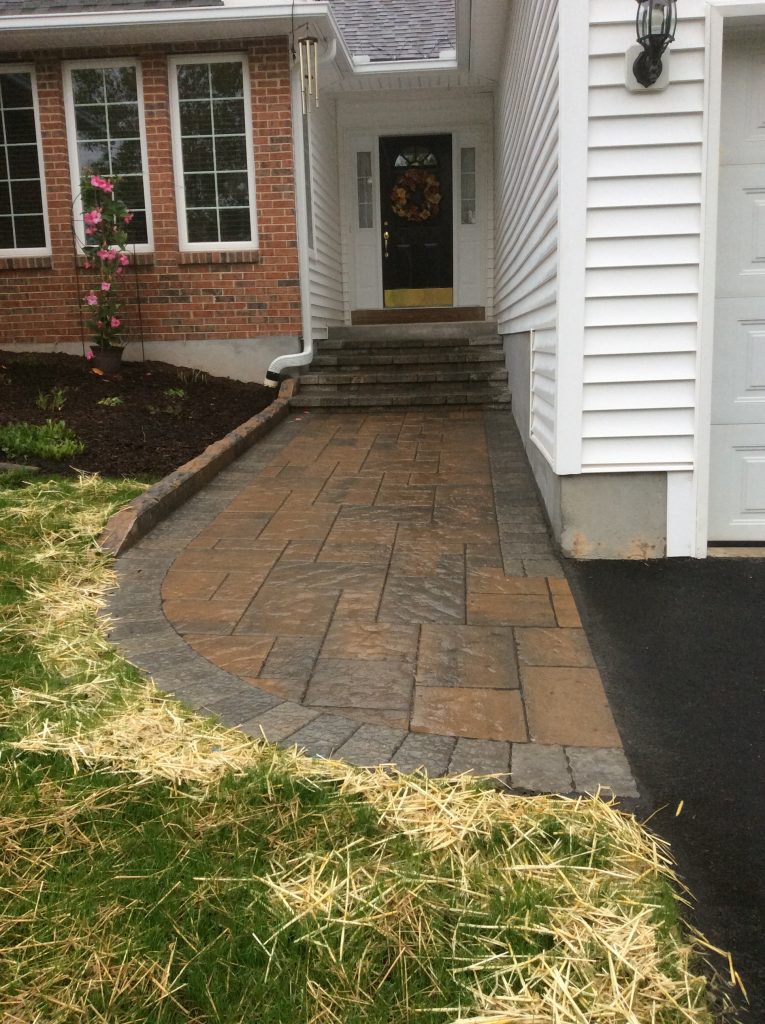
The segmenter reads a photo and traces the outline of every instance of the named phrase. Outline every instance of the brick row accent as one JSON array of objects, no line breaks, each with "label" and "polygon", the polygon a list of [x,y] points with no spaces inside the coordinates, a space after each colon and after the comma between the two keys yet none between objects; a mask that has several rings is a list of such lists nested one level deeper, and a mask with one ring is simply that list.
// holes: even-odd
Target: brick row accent
[{"label": "brick row accent", "polygon": [[[140,293],[145,341],[188,340],[209,336],[220,340],[300,333],[300,312],[288,46],[285,38],[249,40],[239,45],[216,43],[109,48],[102,55],[138,58],[142,69],[155,252],[138,258],[137,280],[132,271],[124,278],[126,341],[140,340],[135,296]],[[167,56],[171,53],[247,52],[250,73],[259,250],[233,253],[180,253],[170,129]],[[90,280],[85,272],[76,273],[75,246],[71,223],[71,183],[64,110],[62,61],[93,56],[93,52],[60,51],[9,55],[2,63],[35,61],[37,75],[52,251],[51,257],[0,260],[0,279],[0,346],[7,343],[66,342],[80,339],[81,298]]]}]

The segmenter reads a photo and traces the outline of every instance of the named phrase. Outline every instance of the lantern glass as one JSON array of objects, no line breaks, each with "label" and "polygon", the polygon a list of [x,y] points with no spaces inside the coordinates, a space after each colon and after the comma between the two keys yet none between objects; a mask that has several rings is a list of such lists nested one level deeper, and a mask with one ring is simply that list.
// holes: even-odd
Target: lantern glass
[{"label": "lantern glass", "polygon": [[644,45],[660,45],[664,47],[673,40],[677,23],[676,0],[638,0],[637,25],[637,37],[639,42]]}]

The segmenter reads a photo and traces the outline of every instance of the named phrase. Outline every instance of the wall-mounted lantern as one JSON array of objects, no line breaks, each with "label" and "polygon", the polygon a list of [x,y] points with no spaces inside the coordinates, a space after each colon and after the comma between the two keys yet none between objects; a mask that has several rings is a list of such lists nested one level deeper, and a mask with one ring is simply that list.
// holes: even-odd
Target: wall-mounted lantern
[{"label": "wall-mounted lantern", "polygon": [[654,86],[660,79],[664,70],[662,58],[669,44],[674,41],[677,22],[677,0],[637,0],[638,7],[636,21],[637,41],[642,50],[634,61],[632,71],[637,82],[644,88]]},{"label": "wall-mounted lantern", "polygon": [[298,49],[301,80],[302,111],[304,115],[308,113],[312,104],[319,107],[318,61],[318,40],[314,37],[303,37],[298,42]]}]

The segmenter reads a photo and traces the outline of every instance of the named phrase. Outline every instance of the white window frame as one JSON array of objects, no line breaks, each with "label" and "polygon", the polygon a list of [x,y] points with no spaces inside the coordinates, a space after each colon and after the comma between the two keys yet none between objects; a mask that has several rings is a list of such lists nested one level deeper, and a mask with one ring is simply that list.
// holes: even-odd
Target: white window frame
[{"label": "white window frame", "polygon": [[148,151],[144,111],[144,99],[141,62],[133,57],[66,61],[62,66],[68,152],[73,202],[72,207],[74,228],[79,248],[86,243],[83,224],[83,207],[80,192],[80,174],[72,77],[72,71],[93,68],[122,67],[135,67],[136,77],[139,123],[140,146],[143,172],[147,230],[147,243],[128,244],[128,249],[140,253],[150,253],[154,251],[153,221],[151,203]]},{"label": "white window frame", "polygon": [[40,174],[40,181],[45,237],[45,243],[44,247],[28,248],[0,249],[0,258],[15,258],[49,256],[52,252],[51,247],[45,170],[41,131],[36,70],[33,64],[0,64],[0,74],[11,74],[17,72],[30,74],[31,78],[37,151]]},{"label": "white window frame", "polygon": [[[251,100],[251,84],[248,57],[240,51],[211,54],[195,53],[169,56],[168,63],[171,130],[177,213],[179,245],[181,251],[196,252],[251,251],[258,249],[258,235]],[[224,242],[189,242],[187,228],[185,187],[183,166],[179,100],[177,82],[177,69],[180,64],[192,64],[229,63],[240,60],[243,70],[243,89],[249,203],[250,211],[251,239],[246,241]]]}]

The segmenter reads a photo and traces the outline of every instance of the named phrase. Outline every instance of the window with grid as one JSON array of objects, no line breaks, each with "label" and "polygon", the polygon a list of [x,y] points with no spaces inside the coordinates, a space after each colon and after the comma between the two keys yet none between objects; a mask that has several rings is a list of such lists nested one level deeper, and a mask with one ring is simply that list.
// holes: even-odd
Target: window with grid
[{"label": "window with grid", "polygon": [[176,146],[176,159],[180,159],[183,179],[183,207],[180,212],[182,243],[192,248],[243,248],[255,245],[254,201],[249,108],[245,85],[248,81],[247,66],[243,58],[233,59],[227,55],[220,59],[191,62],[181,59],[174,65]]},{"label": "window with grid", "polygon": [[33,73],[29,70],[0,70],[0,252],[12,254],[21,251],[46,250],[47,244],[41,164],[40,140],[37,124]]},{"label": "window with grid", "polygon": [[149,220],[145,178],[144,139],[137,67],[134,63],[120,66],[90,66],[71,67],[71,106],[76,144],[76,179],[73,183],[76,196],[79,190],[80,177],[86,172],[120,178],[116,194],[134,215],[128,230],[130,244],[149,245]]}]

